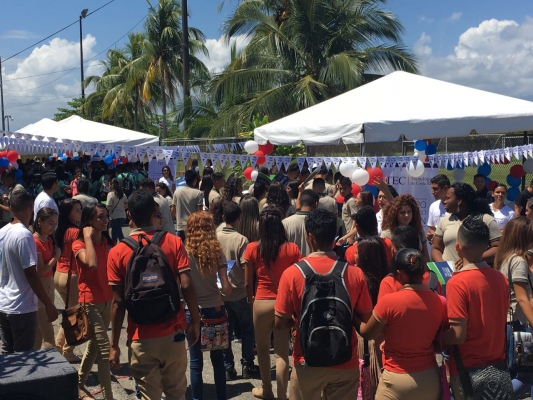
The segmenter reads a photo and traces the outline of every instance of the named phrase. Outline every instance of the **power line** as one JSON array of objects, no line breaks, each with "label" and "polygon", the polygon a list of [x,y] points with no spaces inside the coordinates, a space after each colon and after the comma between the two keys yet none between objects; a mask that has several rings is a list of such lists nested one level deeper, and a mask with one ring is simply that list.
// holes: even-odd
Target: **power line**
[{"label": "power line", "polygon": [[[17,105],[4,108],[7,110],[8,109],[12,109],[26,106],[43,103],[57,100],[70,99],[72,99],[74,95],[71,96],[67,97],[55,98],[41,101],[24,104]],[[75,96],[77,96],[80,94],[76,94]]]},{"label": "power line", "polygon": [[64,72],[69,71],[71,70],[69,69],[64,69],[66,70],[62,70],[45,73],[27,76],[16,78],[6,80],[2,81],[5,83],[6,82],[18,80],[27,79],[34,77],[44,76],[47,75]]},{"label": "power line", "polygon": [[[39,41],[33,44],[13,55],[3,60],[3,64],[4,63],[20,54],[33,47],[43,42],[53,36],[65,30],[70,27],[79,22],[79,20],[75,20],[75,21],[63,28],[54,33]],[[96,12],[114,1],[115,0],[110,1],[87,15],[88,16]]]}]

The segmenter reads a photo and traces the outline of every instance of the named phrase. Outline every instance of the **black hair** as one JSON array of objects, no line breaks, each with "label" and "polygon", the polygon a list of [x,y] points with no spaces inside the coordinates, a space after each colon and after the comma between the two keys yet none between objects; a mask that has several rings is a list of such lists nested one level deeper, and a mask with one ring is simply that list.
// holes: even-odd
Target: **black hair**
[{"label": "black hair", "polygon": [[259,201],[263,195],[267,192],[267,186],[265,183],[261,182],[255,182],[253,188],[253,197],[254,197]]},{"label": "black hair", "polygon": [[2,179],[11,179],[16,180],[16,170],[12,169],[7,169],[9,170],[5,170],[2,174]]},{"label": "black hair", "polygon": [[154,199],[151,194],[144,190],[139,189],[132,192],[128,199],[128,210],[131,216],[132,220],[138,228],[147,226],[152,225],[152,217],[155,212],[156,208],[156,204]]},{"label": "black hair", "polygon": [[48,207],[44,207],[40,209],[39,210],[36,216],[34,216],[33,229],[34,232],[40,233],[40,224],[37,222],[40,220],[44,222],[45,221],[52,216],[57,215],[58,215],[58,213],[55,209]]},{"label": "black hair", "polygon": [[350,178],[346,177],[343,176],[340,180],[340,185],[344,187],[347,186],[351,187],[352,186],[352,182]]},{"label": "black hair", "polygon": [[153,180],[149,178],[144,178],[146,179],[142,179],[139,183],[139,187],[142,189],[148,189],[155,190],[155,184]]},{"label": "black hair", "polygon": [[12,192],[9,203],[11,210],[15,213],[23,211],[28,208],[32,206],[34,202],[34,196],[25,190],[19,190]]},{"label": "black hair", "polygon": [[70,221],[70,214],[73,208],[77,204],[79,204],[81,209],[84,209],[80,201],[72,198],[68,198],[61,201],[58,206],[59,212],[58,225],[55,233],[57,246],[63,251],[65,240],[65,234],[69,227],[73,227],[78,228],[78,226]]},{"label": "black hair", "polygon": [[155,185],[155,186],[159,188],[164,190],[165,192],[163,197],[167,197],[168,196],[172,197],[172,194],[170,188],[164,183],[160,182]]},{"label": "black hair", "polygon": [[[111,188],[120,203],[120,200],[124,197],[124,193],[123,189],[118,180],[119,179],[113,178],[111,181]],[[154,186],[154,191],[155,189],[155,184]]]},{"label": "black hair", "polygon": [[216,172],[211,176],[212,178],[213,182],[217,182],[224,179],[224,174],[220,172]]},{"label": "black hair", "polygon": [[269,187],[267,197],[267,204],[270,206],[278,207],[283,210],[285,215],[291,204],[289,197],[285,188],[280,182],[273,182]]},{"label": "black hair", "polygon": [[289,180],[288,186],[290,190],[292,200],[293,199],[297,199],[299,192],[299,188],[300,182],[297,180],[291,180],[290,182]]},{"label": "black hair", "polygon": [[391,242],[397,250],[403,249],[405,248],[420,249],[420,237],[419,233],[416,228],[409,225],[407,226],[398,226],[392,234]]},{"label": "black hair", "polygon": [[237,204],[233,201],[225,201],[222,207],[223,207],[223,213],[225,222],[229,224],[232,224],[239,219],[242,214],[242,210],[240,208],[238,204]]},{"label": "black hair", "polygon": [[342,175],[338,170],[334,175],[333,181],[336,182],[342,179],[343,176]]},{"label": "black hair", "polygon": [[198,161],[197,159],[193,159],[191,162],[191,168],[193,167],[197,167],[198,165]]},{"label": "black hair", "polygon": [[475,180],[476,178],[480,178],[481,177],[485,180],[486,180],[484,175],[479,173],[477,174],[475,174],[473,178]]},{"label": "black hair", "polygon": [[267,167],[263,166],[262,166],[258,168],[258,172],[263,174],[267,176],[269,176],[269,171]]},{"label": "black hair", "polygon": [[[96,214],[96,209],[101,208],[105,210],[108,215],[108,212],[106,206],[100,203],[96,204],[89,204],[83,208],[82,213],[78,236],[77,240],[84,242],[83,228],[90,226],[90,222]],[[111,237],[109,233],[109,224],[108,229],[102,232],[103,239],[105,239],[109,246],[113,247],[116,243]]]},{"label": "black hair", "polygon": [[462,182],[456,182],[451,185],[451,187],[454,191],[455,196],[461,200],[466,203],[472,215],[479,215],[484,214],[493,215],[488,202],[484,199],[478,197],[476,191],[469,184]]},{"label": "black hair", "polygon": [[409,283],[421,283],[424,274],[427,270],[427,265],[423,255],[420,251],[410,248],[405,248],[398,251],[394,256],[392,260],[391,267],[394,271],[399,270],[404,272],[409,278]]},{"label": "black hair", "polygon": [[443,188],[445,186],[450,186],[450,181],[448,177],[446,175],[442,174],[437,174],[437,175],[433,177],[430,181],[431,184],[436,184],[441,188]]},{"label": "black hair", "polygon": [[327,175],[328,173],[328,169],[323,165],[322,164],[319,168],[319,170],[318,174],[321,175]]},{"label": "black hair", "polygon": [[226,183],[224,191],[224,198],[231,201],[235,197],[241,197],[242,195],[242,179],[235,176],[235,175],[231,175],[233,176],[230,176]]},{"label": "black hair", "polygon": [[57,181],[58,181],[57,176],[55,172],[50,171],[45,173],[42,176],[41,183],[43,187],[44,190],[50,190]]},{"label": "black hair", "polygon": [[334,241],[337,234],[337,216],[334,214],[324,209],[315,209],[308,214],[305,219],[305,228],[306,232],[314,237],[316,243],[320,250],[331,250]]},{"label": "black hair", "polygon": [[490,233],[488,226],[479,218],[469,216],[463,220],[459,228],[457,236],[457,240],[463,248],[472,247],[478,247],[485,248],[489,247]]},{"label": "black hair", "polygon": [[217,228],[223,221],[224,209],[225,204],[230,202],[224,199],[220,201],[214,201],[212,205],[211,204],[208,210],[211,215],[212,215],[214,224]]},{"label": "black hair", "polygon": [[299,172],[299,168],[297,164],[298,163],[293,163],[289,165],[287,169],[287,172]]},{"label": "black hair", "polygon": [[261,212],[259,220],[259,240],[258,249],[266,267],[266,268],[271,269],[279,254],[281,246],[288,241],[282,221],[284,214],[283,210],[278,207],[268,205]]},{"label": "black hair", "polygon": [[202,175],[202,177],[208,175],[212,175],[214,172],[213,168],[209,167],[205,167],[203,170]]},{"label": "black hair", "polygon": [[358,240],[357,249],[359,261],[358,261],[357,265],[363,272],[374,307],[377,303],[380,284],[383,279],[388,273],[388,264],[385,249],[383,244],[376,236],[368,236]]},{"label": "black hair", "polygon": [[376,214],[371,206],[365,206],[358,210],[358,211],[353,218],[357,227],[358,227],[363,234],[363,236],[377,235],[378,227],[377,219]]},{"label": "black hair", "polygon": [[204,203],[207,208],[209,208],[210,207],[209,196],[210,193],[213,188],[213,184],[212,175],[206,175],[202,177],[202,179],[199,190],[203,192],[204,196]]},{"label": "black hair", "polygon": [[[198,175],[196,171],[193,170],[189,170],[185,172],[185,181],[187,185],[187,186],[192,187],[197,179],[198,179]],[[193,164],[195,160],[193,160]]]},{"label": "black hair", "polygon": [[312,189],[322,193],[325,188],[325,180],[322,178],[314,178],[312,186],[314,188]]},{"label": "black hair", "polygon": [[162,172],[166,167],[169,171],[169,177],[172,182],[174,180],[170,167],[167,165],[165,165],[164,167],[163,165]]},{"label": "black hair", "polygon": [[315,205],[319,202],[319,195],[314,191],[310,189],[306,189],[301,193],[300,198],[300,205],[303,207],[311,207]]},{"label": "black hair", "polygon": [[88,180],[84,178],[80,178],[77,182],[77,188],[79,193],[83,194],[87,194],[89,190],[89,182]]}]

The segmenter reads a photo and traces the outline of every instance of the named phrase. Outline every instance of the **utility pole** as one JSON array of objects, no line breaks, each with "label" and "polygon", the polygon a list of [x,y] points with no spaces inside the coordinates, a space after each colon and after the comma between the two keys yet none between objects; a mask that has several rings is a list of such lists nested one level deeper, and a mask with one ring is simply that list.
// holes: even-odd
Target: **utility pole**
[{"label": "utility pole", "polygon": [[3,89],[2,70],[2,61],[0,56],[0,97],[2,124],[2,130],[5,131],[5,122],[4,117],[5,119],[4,112],[4,102]]},{"label": "utility pole", "polygon": [[85,99],[84,84],[84,73],[83,54],[82,33],[82,19],[83,19],[87,16],[88,10],[89,9],[83,9],[79,17],[80,39],[80,53],[81,75],[81,91],[82,99]]},{"label": "utility pole", "polygon": [[182,59],[183,61],[183,87],[184,109],[184,131],[188,128],[189,124],[190,110],[191,107],[190,90],[189,84],[190,80],[189,78],[190,74],[189,49],[188,24],[188,19],[187,0],[182,0],[182,31],[183,39],[182,37],[183,53]]}]

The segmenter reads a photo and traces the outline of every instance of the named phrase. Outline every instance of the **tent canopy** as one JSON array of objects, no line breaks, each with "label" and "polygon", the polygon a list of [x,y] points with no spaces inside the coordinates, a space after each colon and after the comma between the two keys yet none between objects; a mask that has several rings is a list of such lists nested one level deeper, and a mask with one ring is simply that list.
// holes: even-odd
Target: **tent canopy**
[{"label": "tent canopy", "polygon": [[324,102],[258,128],[254,130],[255,141],[260,144],[264,144],[268,141],[278,145],[295,145],[301,142],[308,145],[338,144],[341,139],[345,144],[396,141],[402,133],[408,140],[454,137],[469,135],[473,129],[480,134],[500,133],[533,130],[533,102],[518,99],[470,88],[404,72],[395,72],[386,76]]},{"label": "tent canopy", "polygon": [[34,124],[30,124],[16,132],[33,135],[37,140],[39,136],[48,138],[78,140],[84,142],[102,143],[108,145],[121,145],[130,146],[153,145],[158,145],[159,141],[157,136],[150,135],[97,122],[86,120],[78,116],[73,116],[58,122],[53,121],[46,118],[41,120]]}]

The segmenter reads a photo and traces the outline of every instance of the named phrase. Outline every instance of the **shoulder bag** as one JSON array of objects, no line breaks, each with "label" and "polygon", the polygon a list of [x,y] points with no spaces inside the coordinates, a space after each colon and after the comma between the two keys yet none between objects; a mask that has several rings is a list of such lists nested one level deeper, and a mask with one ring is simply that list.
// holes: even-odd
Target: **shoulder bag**
[{"label": "shoulder bag", "polygon": [[67,281],[67,291],[65,303],[65,309],[62,314],[62,318],[61,325],[64,331],[66,341],[69,346],[76,346],[84,343],[90,340],[93,336],[93,328],[88,319],[86,312],[80,304],[77,304],[69,308],[69,302],[71,278],[72,274],[73,253],[71,249],[71,255]]}]

